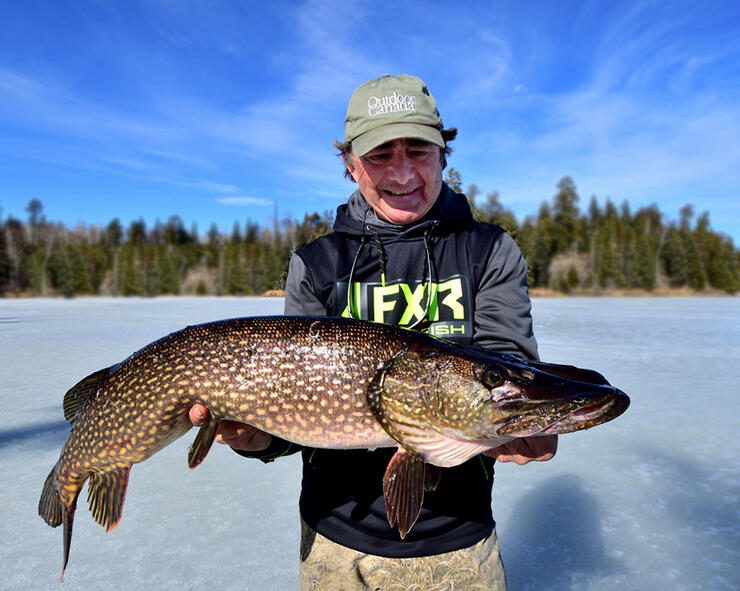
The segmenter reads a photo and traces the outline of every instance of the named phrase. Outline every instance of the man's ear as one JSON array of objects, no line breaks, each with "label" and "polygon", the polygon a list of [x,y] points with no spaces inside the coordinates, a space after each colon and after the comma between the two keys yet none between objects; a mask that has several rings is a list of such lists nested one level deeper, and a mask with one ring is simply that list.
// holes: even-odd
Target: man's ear
[{"label": "man's ear", "polygon": [[346,166],[349,173],[355,182],[358,182],[356,168],[352,162],[353,152],[344,157],[344,162]]}]

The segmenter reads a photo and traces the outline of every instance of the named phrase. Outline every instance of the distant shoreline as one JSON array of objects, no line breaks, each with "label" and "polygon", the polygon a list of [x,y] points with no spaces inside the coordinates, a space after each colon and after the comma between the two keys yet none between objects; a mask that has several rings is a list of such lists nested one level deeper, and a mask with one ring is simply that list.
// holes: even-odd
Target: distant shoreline
[{"label": "distant shoreline", "polygon": [[[718,290],[705,290],[699,291],[683,288],[661,288],[650,291],[635,289],[616,289],[612,290],[602,289],[574,289],[567,293],[547,288],[530,288],[529,293],[532,298],[569,298],[582,297],[605,298],[673,298],[698,297],[736,297],[737,295]],[[69,299],[115,298],[119,299],[138,298],[146,299],[163,298],[202,298],[225,297],[231,298],[240,297],[284,297],[285,293],[281,290],[270,290],[261,294],[241,295],[234,295],[230,294],[221,296],[209,294],[201,296],[190,294],[175,295],[171,294],[164,294],[150,297],[144,296],[126,296],[103,294],[92,295],[86,294],[77,295]],[[0,300],[33,299],[66,299],[60,294],[43,295],[32,293],[20,293],[18,294],[6,294],[0,295]]]},{"label": "distant shoreline", "polygon": [[586,297],[649,297],[662,298],[671,297],[675,298],[688,297],[735,297],[737,294],[728,293],[720,290],[703,290],[699,291],[695,290],[680,288],[661,288],[650,291],[637,289],[615,289],[611,290],[601,289],[574,289],[567,293],[547,288],[530,288],[529,293],[532,298],[546,297],[551,298]]}]

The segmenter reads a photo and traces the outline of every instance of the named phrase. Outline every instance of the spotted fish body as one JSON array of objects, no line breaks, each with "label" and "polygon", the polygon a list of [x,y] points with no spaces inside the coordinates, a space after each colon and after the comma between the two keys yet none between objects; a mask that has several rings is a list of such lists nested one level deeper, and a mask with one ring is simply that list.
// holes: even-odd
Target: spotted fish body
[{"label": "spotted fish body", "polygon": [[594,372],[565,366],[521,362],[511,357],[446,343],[423,334],[391,326],[350,319],[276,316],[225,320],[185,328],[148,345],[119,364],[93,373],[73,387],[64,398],[64,414],[73,427],[58,461],[47,478],[39,505],[39,514],[52,526],[64,525],[64,568],[68,560],[76,502],[84,482],[89,479],[89,507],[96,521],[111,531],[120,520],[131,465],[146,459],[190,429],[188,410],[197,402],[209,408],[211,418],[198,432],[188,456],[191,469],[202,462],[211,446],[220,420],[238,420],[298,444],[314,447],[350,449],[398,446],[383,480],[389,519],[403,537],[417,518],[424,491],[434,487],[440,474],[433,466],[453,466],[517,436],[575,431],[611,420],[626,409],[629,399]]}]

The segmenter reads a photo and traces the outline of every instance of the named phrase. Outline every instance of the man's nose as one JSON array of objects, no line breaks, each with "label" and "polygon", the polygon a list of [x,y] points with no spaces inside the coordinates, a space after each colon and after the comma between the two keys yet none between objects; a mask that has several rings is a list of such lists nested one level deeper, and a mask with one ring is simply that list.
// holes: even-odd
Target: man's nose
[{"label": "man's nose", "polygon": [[413,161],[403,152],[399,152],[394,154],[389,164],[388,170],[390,179],[400,184],[405,184],[413,178],[414,174],[414,170]]}]

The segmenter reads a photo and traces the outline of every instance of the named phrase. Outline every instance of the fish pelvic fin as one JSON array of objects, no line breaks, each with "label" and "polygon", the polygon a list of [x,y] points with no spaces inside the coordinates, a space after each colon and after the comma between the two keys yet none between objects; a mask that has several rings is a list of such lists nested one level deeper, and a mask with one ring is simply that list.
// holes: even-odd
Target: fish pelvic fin
[{"label": "fish pelvic fin", "polygon": [[188,464],[191,470],[200,465],[207,455],[214,441],[220,420],[211,418],[201,426],[197,434],[189,451],[188,458]]},{"label": "fish pelvic fin", "polygon": [[63,522],[63,505],[56,478],[56,465],[49,474],[45,482],[39,502],[38,509],[38,513],[50,527],[57,527]]},{"label": "fish pelvic fin", "polygon": [[383,480],[383,488],[388,520],[391,527],[397,524],[400,536],[403,540],[415,523],[420,513],[425,489],[425,464],[420,458],[409,453],[404,448],[399,448],[388,464]]},{"label": "fish pelvic fin", "polygon": [[120,520],[126,493],[131,465],[130,464],[116,467],[102,472],[92,472],[88,486],[88,504],[95,521],[106,528],[107,533],[116,527]]},{"label": "fish pelvic fin", "polygon": [[425,463],[424,468],[424,491],[432,491],[436,490],[441,478],[441,468],[432,464]]},{"label": "fish pelvic fin", "polygon": [[67,392],[64,397],[63,406],[64,417],[70,424],[74,424],[75,419],[87,400],[96,393],[111,370],[117,366],[113,366],[96,371],[80,381]]}]

